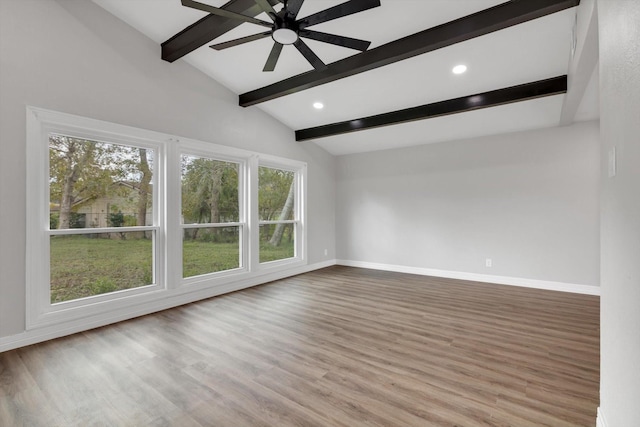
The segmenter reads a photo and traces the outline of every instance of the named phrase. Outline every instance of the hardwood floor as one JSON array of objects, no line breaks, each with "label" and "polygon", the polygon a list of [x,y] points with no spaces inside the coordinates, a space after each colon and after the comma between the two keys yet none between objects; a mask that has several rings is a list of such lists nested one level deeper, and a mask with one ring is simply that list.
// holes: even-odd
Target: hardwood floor
[{"label": "hardwood floor", "polygon": [[0,354],[0,426],[504,426],[594,426],[599,392],[599,297],[340,267],[333,267],[60,339]]}]

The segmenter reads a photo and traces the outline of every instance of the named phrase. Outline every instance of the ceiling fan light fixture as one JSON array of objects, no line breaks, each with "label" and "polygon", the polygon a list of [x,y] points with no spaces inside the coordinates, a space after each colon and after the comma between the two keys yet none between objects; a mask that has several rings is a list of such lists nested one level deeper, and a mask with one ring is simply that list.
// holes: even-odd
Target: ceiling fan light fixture
[{"label": "ceiling fan light fixture", "polygon": [[272,32],[272,37],[274,41],[280,44],[285,45],[289,45],[293,44],[298,40],[298,36],[297,32],[292,29],[283,27],[276,29]]}]

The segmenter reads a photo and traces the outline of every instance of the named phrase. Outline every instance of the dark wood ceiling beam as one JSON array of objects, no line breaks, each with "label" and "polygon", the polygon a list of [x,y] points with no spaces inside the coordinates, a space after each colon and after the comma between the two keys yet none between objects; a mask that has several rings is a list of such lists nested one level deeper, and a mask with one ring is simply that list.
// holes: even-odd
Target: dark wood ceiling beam
[{"label": "dark wood ceiling beam", "polygon": [[[173,62],[178,59],[219,37],[239,25],[243,24],[243,21],[221,17],[216,15],[209,14],[180,32],[161,44],[162,59],[169,62]],[[264,12],[254,0],[231,0],[220,8],[233,12],[239,13],[248,16],[254,17]],[[278,0],[268,0],[271,5],[279,4]]]},{"label": "dark wood ceiling beam", "polygon": [[514,0],[420,32],[330,64],[325,69],[310,71],[240,95],[239,104],[245,107],[274,99],[397,62],[412,57],[442,48],[535,19],[579,5],[580,0]]},{"label": "dark wood ceiling beam", "polygon": [[565,93],[567,92],[567,75],[557,77],[510,87],[448,100],[382,114],[295,131],[296,141],[304,141],[374,128],[427,119],[492,107]]}]

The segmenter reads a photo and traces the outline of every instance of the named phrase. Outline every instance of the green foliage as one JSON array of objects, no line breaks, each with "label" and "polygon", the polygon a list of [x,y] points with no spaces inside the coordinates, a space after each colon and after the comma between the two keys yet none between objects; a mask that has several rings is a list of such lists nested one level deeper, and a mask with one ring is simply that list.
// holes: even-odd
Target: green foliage
[{"label": "green foliage", "polygon": [[[195,224],[229,222],[239,221],[238,164],[206,158],[183,155],[182,160],[182,216],[185,224]],[[287,204],[287,197],[294,181],[295,172],[266,167],[259,167],[259,219],[267,221],[282,219],[293,219],[295,215],[292,209],[284,209],[292,207],[292,203]],[[221,230],[202,231],[194,230],[189,232],[189,239],[210,242],[225,242],[224,238],[220,237]],[[283,229],[269,228],[270,232],[275,233],[272,244],[277,247],[285,237],[282,233]],[[284,211],[286,218],[279,218]],[[288,237],[290,243],[292,235]]]},{"label": "green foliage", "polygon": [[[131,185],[140,185],[142,178],[141,155],[146,155],[149,168],[153,168],[153,157],[151,152],[128,146],[100,142],[56,134],[49,134],[49,191],[51,206],[57,207],[62,211],[65,206],[65,200],[71,200],[71,211],[74,203],[100,197],[105,197],[112,193],[116,194],[125,189],[112,185],[117,182],[125,182]],[[131,202],[135,207],[135,199]],[[61,224],[57,221],[56,228]],[[69,228],[75,228],[69,224]],[[65,195],[70,198],[65,199]]]},{"label": "green foliage", "polygon": [[[259,167],[259,216],[260,220],[267,221],[279,220],[279,216],[283,209],[292,183],[295,175],[294,172],[265,167]],[[285,219],[293,219],[293,211],[290,216]]]},{"label": "green foliage", "polygon": [[96,196],[104,193],[108,185],[112,182],[115,171],[111,171],[105,167],[109,159],[107,144],[59,135],[52,134],[49,139],[50,195],[50,201],[58,206],[62,202],[63,188],[66,181],[70,179],[74,169],[77,169],[77,177],[72,189],[72,195],[74,200]]},{"label": "green foliage", "polygon": [[204,223],[237,222],[239,218],[238,165],[233,163],[191,156],[182,156],[182,213],[185,223]]},{"label": "green foliage", "polygon": [[86,215],[81,213],[71,212],[70,215],[69,224],[69,228],[83,228],[85,225],[86,219]]},{"label": "green foliage", "polygon": [[59,218],[59,213],[51,213],[49,218],[50,220],[50,224],[49,226],[51,230],[57,229],[58,228]]},{"label": "green foliage", "polygon": [[137,224],[137,219],[135,216],[131,215],[124,215],[123,222],[123,226],[127,227],[131,226],[135,226],[139,224]]},{"label": "green foliage", "polygon": [[232,243],[238,241],[238,227],[226,227],[224,228],[204,228],[188,229],[184,230],[184,239],[188,240],[211,243],[209,242],[222,243]]},{"label": "green foliage", "polygon": [[125,221],[125,217],[123,213],[121,212],[116,212],[114,213],[110,213],[108,218],[108,222],[110,227],[121,227],[124,225]]}]

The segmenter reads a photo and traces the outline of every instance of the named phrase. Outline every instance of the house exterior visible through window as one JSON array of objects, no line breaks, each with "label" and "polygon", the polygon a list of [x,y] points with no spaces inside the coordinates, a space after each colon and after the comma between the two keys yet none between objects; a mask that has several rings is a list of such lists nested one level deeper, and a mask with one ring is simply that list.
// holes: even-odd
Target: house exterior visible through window
[{"label": "house exterior visible through window", "polygon": [[84,319],[116,320],[137,313],[174,305],[261,283],[262,277],[272,280],[273,274],[291,274],[306,264],[305,235],[306,165],[301,162],[76,116],[28,107],[27,112],[27,329],[73,322],[84,325]]}]

